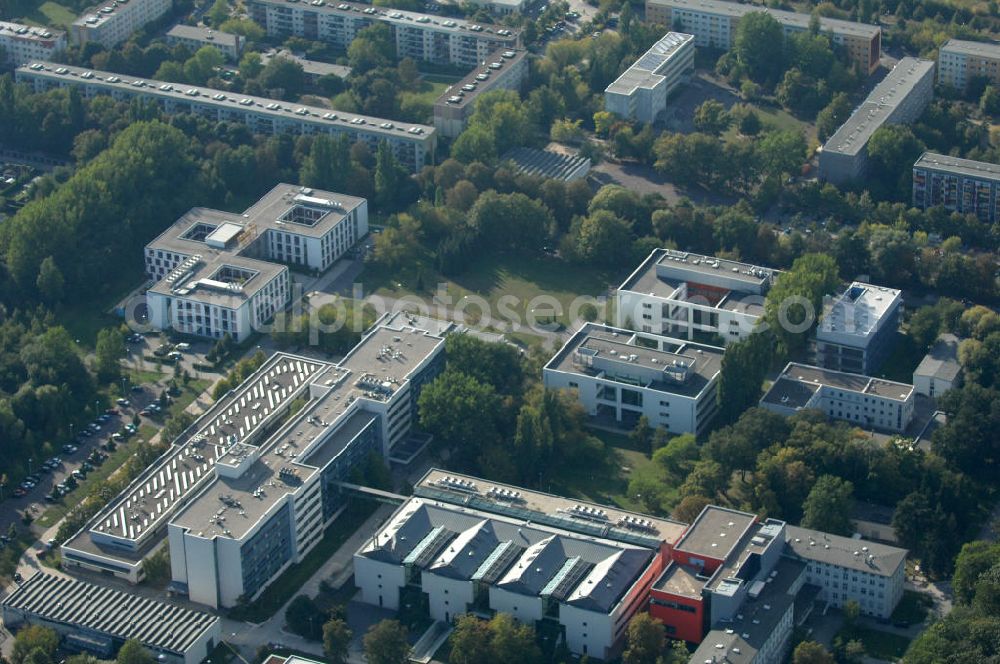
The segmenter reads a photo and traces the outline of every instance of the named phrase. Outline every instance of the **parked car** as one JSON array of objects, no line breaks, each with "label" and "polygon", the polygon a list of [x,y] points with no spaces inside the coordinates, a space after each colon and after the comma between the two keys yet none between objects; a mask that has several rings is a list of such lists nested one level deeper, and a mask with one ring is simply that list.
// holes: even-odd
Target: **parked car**
[{"label": "parked car", "polygon": [[139,385],[136,385],[132,386],[131,391],[134,393],[140,393],[144,391],[144,390],[143,386]]},{"label": "parked car", "polygon": [[72,472],[72,476],[78,480],[84,480],[87,474],[80,469],[76,469]]},{"label": "parked car", "polygon": [[71,454],[75,453],[78,449],[77,445],[69,444],[65,444],[62,448],[64,453]]},{"label": "parked car", "polygon": [[124,398],[119,398],[115,401],[119,406],[126,407],[130,406],[130,401]]},{"label": "parked car", "polygon": [[184,352],[189,351],[191,347],[189,343],[179,343],[175,345],[175,349],[178,351]]}]

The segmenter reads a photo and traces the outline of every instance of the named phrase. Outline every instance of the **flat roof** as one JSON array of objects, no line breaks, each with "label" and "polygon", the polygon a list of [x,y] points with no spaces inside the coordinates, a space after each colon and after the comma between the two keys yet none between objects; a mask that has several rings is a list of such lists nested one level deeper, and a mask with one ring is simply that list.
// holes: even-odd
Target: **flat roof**
[{"label": "flat roof", "polygon": [[779,376],[772,384],[761,400],[762,403],[768,403],[789,408],[805,408],[821,386],[786,376]]},{"label": "flat roof", "polygon": [[48,622],[59,623],[109,636],[119,640],[137,639],[145,646],[183,656],[202,636],[207,630],[217,626],[219,619],[210,614],[151,599],[142,595],[105,586],[83,582],[70,577],[39,571],[24,582],[2,601],[3,606],[18,610]]},{"label": "flat roof", "polygon": [[958,359],[959,341],[958,337],[952,334],[947,333],[940,336],[930,350],[924,357],[914,372],[914,376],[931,376],[938,379],[950,381],[955,380],[962,369]]},{"label": "flat roof", "polygon": [[[527,50],[504,47],[492,52],[479,66],[473,68],[466,76],[456,83],[448,86],[435,102],[436,106],[463,108],[473,103],[476,99],[487,91],[492,90],[495,83],[504,74],[527,57]],[[491,66],[498,63],[499,67]]]},{"label": "flat roof", "polygon": [[913,386],[884,379],[871,377],[859,374],[838,371],[805,364],[790,362],[785,368],[779,378],[785,378],[794,381],[864,394],[871,394],[888,399],[898,401],[905,401],[913,393]]},{"label": "flat roof", "polygon": [[694,39],[693,35],[677,32],[669,32],[660,39],[642,56],[606,88],[605,92],[626,95],[630,95],[639,87],[651,88],[664,78],[660,73],[683,47],[692,43]]},{"label": "flat roof", "polygon": [[[497,24],[477,23],[460,19],[390,8],[386,8],[346,1],[320,0],[318,4],[302,2],[301,11],[344,16],[352,12],[358,20],[377,20],[389,23],[399,28],[408,28],[441,32],[466,34],[466,36],[515,43],[519,32]],[[270,5],[287,8],[290,0],[251,0],[251,4]],[[298,0],[291,0],[296,4]]]},{"label": "flat roof", "polygon": [[985,162],[959,158],[927,151],[923,153],[914,164],[913,169],[926,169],[941,172],[950,173],[983,180],[994,181],[1000,181],[1000,165]]},{"label": "flat roof", "polygon": [[334,75],[344,79],[349,76],[351,72],[351,68],[347,66],[329,63],[321,61],[308,59],[297,55],[286,49],[271,49],[261,55],[262,64],[266,64],[272,59],[278,57],[289,59],[301,65],[305,74],[315,76]]},{"label": "flat roof", "polygon": [[824,313],[818,325],[817,337],[822,340],[827,332],[857,337],[867,337],[879,328],[883,318],[900,303],[902,298],[900,290],[855,281],[824,307]]},{"label": "flat roof", "polygon": [[221,536],[236,539],[244,537],[287,493],[294,492],[303,482],[308,481],[318,470],[297,464],[294,469],[295,475],[280,475],[280,469],[289,467],[291,460],[283,458],[276,458],[272,450],[254,463],[237,478],[218,475],[171,520],[171,524],[187,529],[195,536],[209,538]]},{"label": "flat roof", "polygon": [[426,496],[439,501],[464,504],[482,511],[518,517],[568,530],[646,546],[657,547],[663,542],[671,544],[684,532],[686,525],[670,519],[632,512],[616,507],[555,495],[468,475],[432,468],[414,486],[415,495]]},{"label": "flat roof", "polygon": [[1000,59],[1000,45],[996,42],[981,42],[957,39],[949,39],[945,44],[940,47],[939,53],[944,53],[946,52],[959,54],[976,56],[984,58]]},{"label": "flat roof", "polygon": [[744,535],[757,520],[757,515],[708,504],[702,511],[677,542],[674,548],[688,553],[725,560],[735,547],[739,545]]},{"label": "flat roof", "polygon": [[665,373],[676,370],[685,374],[683,381],[654,380],[641,386],[664,393],[692,397],[701,393],[720,372],[724,349],[668,337],[658,337],[662,343],[671,343],[671,351],[659,350],[636,344],[636,339],[641,338],[636,332],[587,322],[574,334],[546,365],[546,369],[591,376],[606,375],[606,370],[596,366],[589,367],[580,363],[578,359],[578,351],[592,358],[600,359],[602,366],[609,364],[622,367],[638,367],[648,371]]},{"label": "flat roof", "polygon": [[884,544],[831,534],[815,530],[789,525],[786,529],[786,540],[788,549],[801,559],[821,562],[841,567],[883,576],[892,576],[905,561],[908,550]]},{"label": "flat roof", "polygon": [[364,375],[391,382],[395,379],[401,381],[412,373],[427,357],[436,348],[444,343],[443,338],[432,335],[421,329],[413,327],[394,328],[380,325],[365,336],[337,365],[360,376]]},{"label": "flat roof", "polygon": [[0,21],[0,38],[4,37],[9,38],[43,42],[59,40],[65,38],[65,32],[44,27],[31,26],[9,21]]},{"label": "flat roof", "polygon": [[200,26],[192,26],[184,24],[177,24],[170,29],[166,34],[168,38],[172,37],[174,38],[194,40],[204,42],[208,45],[218,44],[222,46],[231,47],[237,47],[239,37],[235,34]]},{"label": "flat roof", "polygon": [[280,352],[269,359],[237,389],[215,404],[184,433],[167,452],[91,521],[90,531],[126,540],[137,540],[156,530],[158,522],[168,519],[179,505],[197,490],[205,478],[215,476],[211,468],[218,462],[230,463],[238,450],[255,447],[248,442],[273,419],[274,415],[306,388],[310,379],[328,364]]},{"label": "flat roof", "polygon": [[875,87],[866,99],[823,145],[822,151],[850,155],[855,155],[864,149],[872,135],[886,121],[893,111],[913,90],[916,84],[927,76],[933,76],[935,62],[904,56],[894,67]]},{"label": "flat roof", "polygon": [[128,95],[142,94],[183,103],[199,103],[230,109],[236,112],[250,112],[295,121],[310,122],[317,125],[332,127],[347,131],[365,133],[414,142],[431,141],[435,131],[433,126],[400,122],[354,113],[335,111],[325,108],[197,86],[167,82],[47,62],[36,62],[18,67],[16,71],[19,76],[36,77],[70,81],[82,85],[90,85],[118,91]]},{"label": "flat roof", "polygon": [[[762,11],[769,14],[785,27],[807,30],[811,19],[811,14],[773,9],[762,5],[727,2],[720,0],[650,0],[651,5],[664,6],[698,12],[733,17],[737,18],[754,11]],[[836,34],[872,38],[881,32],[880,26],[825,17],[820,17],[820,26],[822,31]]]},{"label": "flat roof", "polygon": [[544,596],[586,610],[609,614],[655,559],[653,550],[616,541],[582,536],[575,533],[448,503],[413,497],[403,504],[355,555],[391,563],[411,565],[426,572],[463,580],[482,580],[506,591],[533,597]]},{"label": "flat roof", "polygon": [[664,297],[671,296],[681,282],[675,280],[658,277],[657,266],[664,266],[681,273],[690,275],[687,281],[697,283],[698,275],[713,276],[721,276],[737,281],[744,282],[749,286],[760,286],[770,282],[780,274],[780,270],[727,259],[684,251],[664,248],[653,250],[650,255],[617,289],[643,293],[659,294]]},{"label": "flat roof", "polygon": [[770,578],[757,598],[746,598],[733,621],[718,624],[706,635],[690,658],[690,662],[716,661],[731,664],[751,664],[757,660],[757,654],[766,643],[784,616],[794,607],[795,595],[790,594],[790,589],[801,578],[806,566],[803,562],[787,558],[781,558],[774,567],[775,576]]},{"label": "flat roof", "polygon": [[707,578],[698,576],[697,571],[684,565],[671,561],[659,579],[654,583],[653,589],[681,597],[697,599],[702,598],[702,591],[708,582]]}]

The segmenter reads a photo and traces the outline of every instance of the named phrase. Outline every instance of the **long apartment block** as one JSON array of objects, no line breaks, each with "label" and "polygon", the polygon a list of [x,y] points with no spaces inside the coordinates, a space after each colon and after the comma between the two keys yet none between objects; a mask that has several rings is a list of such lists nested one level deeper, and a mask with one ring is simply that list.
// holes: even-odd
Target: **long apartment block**
[{"label": "long apartment block", "polygon": [[724,344],[744,339],[752,333],[764,311],[765,296],[779,274],[778,270],[715,257],[668,249],[657,249],[618,287],[616,312],[618,327],[630,327],[640,332],[703,341],[721,337]]},{"label": "long apartment block", "polygon": [[67,37],[66,32],[5,21],[0,21],[0,51],[4,56],[3,62],[10,66],[18,66],[28,62],[39,60],[48,60],[65,49],[67,44]]},{"label": "long apartment block", "polygon": [[288,265],[323,273],[354,246],[368,231],[367,200],[281,183],[241,215],[195,207],[145,247],[146,274],[155,284],[145,293],[150,326],[217,339],[227,335],[240,343],[285,307],[291,295]]},{"label": "long apartment block", "polygon": [[822,147],[819,154],[819,178],[837,184],[842,184],[862,177],[867,169],[868,143],[873,134],[882,126],[896,124],[909,124],[920,116],[933,97],[935,62],[909,57],[903,57],[844,123],[827,141]]},{"label": "long apartment block", "polygon": [[864,374],[870,374],[876,371],[891,351],[902,313],[902,294],[900,290],[854,281],[841,293],[825,302],[822,316],[816,329],[815,358],[817,364],[828,369]]},{"label": "long apartment block", "polygon": [[627,119],[650,123],[666,108],[667,98],[694,72],[694,36],[671,31],[660,39],[641,57],[605,89],[605,110]]},{"label": "long apartment block", "polygon": [[[647,21],[667,26],[676,30],[694,35],[696,46],[728,50],[732,47],[739,20],[748,13],[756,11],[766,12],[781,24],[786,35],[808,31],[812,15],[768,8],[762,5],[727,2],[720,0],[646,0],[646,17]],[[857,65],[862,72],[869,74],[878,69],[881,52],[881,30],[879,26],[836,19],[820,17],[820,30],[829,36],[834,44],[845,49],[851,61]]]},{"label": "long apartment block", "polygon": [[677,339],[588,323],[575,333],[544,367],[542,380],[548,389],[572,389],[586,411],[600,423],[627,429],[633,428],[640,417],[645,416],[652,427],[662,427],[672,433],[702,433],[718,410],[716,390],[724,349]]},{"label": "long apartment block", "polygon": [[515,616],[519,621],[562,634],[572,653],[611,660],[620,653],[629,618],[645,608],[664,624],[668,636],[700,645],[690,662],[780,664],[789,651],[793,632],[823,602],[837,607],[854,598],[865,616],[889,617],[902,595],[906,550],[792,526],[780,520],[716,506],[707,506],[690,525],[466,475],[431,468],[414,486],[413,496],[355,553],[355,581],[366,603],[396,611],[411,588],[426,594],[431,618],[447,622],[464,613],[486,608]]},{"label": "long apartment block", "polygon": [[898,433],[906,430],[914,415],[915,391],[912,385],[876,378],[796,363],[789,363],[760,400],[760,406],[782,415],[790,415],[805,409],[819,410],[832,419],[845,421],[863,428]]},{"label": "long apartment block", "polygon": [[491,91],[505,89],[520,91],[528,75],[529,63],[526,50],[502,49],[489,56],[481,65],[477,66],[461,80],[449,86],[435,102],[433,110],[435,127],[444,137],[455,138],[464,130],[475,109],[476,101],[484,94]]},{"label": "long apartment block", "polygon": [[135,32],[147,24],[164,16],[172,7],[172,0],[111,0],[106,4],[97,5],[85,11],[71,26],[71,33],[74,44],[82,46],[92,41],[109,49],[126,40]]},{"label": "long apartment block", "polygon": [[107,573],[135,583],[143,579],[142,561],[166,542],[170,552],[172,589],[194,602],[214,607],[232,607],[243,597],[253,599],[288,566],[302,559],[320,540],[326,527],[346,504],[340,485],[374,453],[389,460],[410,444],[417,399],[423,386],[444,369],[444,338],[411,325],[404,316],[381,319],[342,360],[335,364],[284,353],[275,354],[235,390],[231,390],[182,433],[165,453],[62,546],[63,566]]},{"label": "long apartment block", "polygon": [[140,100],[153,102],[167,114],[190,113],[213,120],[246,124],[253,133],[266,135],[284,133],[303,135],[315,134],[346,135],[350,141],[366,143],[373,151],[384,140],[401,163],[414,172],[432,161],[436,142],[436,131],[430,126],[399,122],[352,113],[334,112],[329,109],[181,84],[177,84],[46,62],[37,62],[16,68],[16,81],[30,85],[39,92],[55,88],[78,87],[86,99],[108,94],[118,101]]},{"label": "long apartment block", "polygon": [[912,179],[912,206],[922,209],[941,206],[950,211],[966,214],[975,214],[982,222],[993,223],[1000,219],[1000,165],[959,158],[925,151],[914,164]]},{"label": "long apartment block", "polygon": [[267,30],[268,35],[275,37],[297,36],[346,49],[361,30],[378,22],[389,26],[395,41],[397,56],[443,65],[452,65],[469,68],[479,65],[497,49],[513,49],[520,46],[520,33],[500,26],[476,24],[468,21],[350,2],[327,2],[323,0],[304,2],[297,0],[248,0],[248,10],[252,18]]},{"label": "long apartment block", "polygon": [[980,77],[995,85],[1000,83],[1000,44],[979,42],[955,39],[951,39],[939,48],[937,78],[939,84],[951,87],[961,92],[965,91],[970,80]]}]

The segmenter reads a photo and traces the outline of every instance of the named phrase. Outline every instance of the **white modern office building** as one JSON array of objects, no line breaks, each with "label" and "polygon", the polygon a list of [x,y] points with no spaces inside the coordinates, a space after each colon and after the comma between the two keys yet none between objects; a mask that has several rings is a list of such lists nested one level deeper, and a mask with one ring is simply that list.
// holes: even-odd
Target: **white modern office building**
[{"label": "white modern office building", "polygon": [[[722,0],[646,0],[646,20],[675,30],[695,35],[695,46],[728,50],[732,47],[739,21],[742,17],[751,12],[766,12],[780,23],[786,36],[810,30],[811,14],[779,10],[760,4],[729,2]],[[881,52],[881,30],[879,26],[820,16],[820,31],[829,36],[832,43],[845,51],[850,61],[856,64],[861,71],[867,74],[873,73],[878,66]]]},{"label": "white modern office building", "polygon": [[803,409],[817,409],[832,419],[845,421],[862,428],[898,433],[905,431],[914,416],[915,391],[912,385],[790,362],[760,400],[760,406],[783,415],[791,415]]},{"label": "white modern office building", "polygon": [[[276,354],[236,389],[226,394],[174,441],[171,448],[61,548],[64,566],[100,571],[137,583],[142,577],[142,560],[165,543],[169,547],[173,590],[198,603],[214,607],[229,607],[256,596],[278,575],[309,552],[344,506],[340,485],[373,454],[385,459],[397,459],[411,437],[419,393],[443,368],[444,338],[410,325],[404,316],[382,319],[340,362],[333,364],[284,353]],[[293,413],[292,404],[306,403]]]},{"label": "white modern office building", "polygon": [[208,46],[215,48],[230,62],[237,62],[240,57],[244,41],[243,36],[200,26],[193,26],[182,24],[176,24],[166,34],[167,43],[171,45],[180,45],[186,47],[193,53],[203,47]]},{"label": "white modern office building", "polygon": [[918,393],[933,398],[938,397],[947,391],[960,385],[962,377],[962,369],[959,359],[959,352],[960,340],[954,334],[946,333],[941,335],[914,371],[913,376],[914,389]]},{"label": "white modern office building", "polygon": [[17,68],[15,74],[17,82],[29,84],[37,91],[73,86],[78,87],[85,99],[106,94],[119,101],[137,100],[152,102],[167,114],[190,113],[214,121],[246,124],[253,133],[266,135],[284,133],[299,135],[324,134],[347,137],[351,142],[363,142],[374,152],[382,141],[386,142],[399,162],[414,172],[433,160],[436,133],[433,127],[392,121],[353,113],[333,112],[326,108],[301,105],[272,99],[229,93],[214,89],[176,84],[46,62],[37,62]]},{"label": "white modern office building", "polygon": [[819,154],[819,178],[835,184],[841,184],[860,178],[866,172],[868,155],[868,143],[872,135],[882,126],[896,124],[909,124],[920,116],[933,97],[935,62],[904,56],[893,68],[844,123],[827,141],[822,147]]},{"label": "white modern office building", "polygon": [[6,21],[0,21],[0,51],[3,55],[3,59],[0,63],[15,67],[36,60],[48,60],[65,49],[67,44],[67,36],[65,32],[41,27],[32,26]]},{"label": "white modern office building", "polygon": [[591,416],[608,425],[632,429],[641,416],[646,416],[651,426],[664,428],[673,433],[701,433],[717,412],[716,388],[724,349],[679,339],[587,323],[544,366],[543,378],[546,388],[575,390],[581,404]]},{"label": "white modern office building", "polygon": [[694,70],[694,36],[670,31],[652,46],[647,52],[605,89],[605,110],[629,120],[636,120],[646,123],[653,123],[657,117],[666,107],[667,99],[677,87],[687,80]]},{"label": "white modern office building", "polygon": [[641,332],[708,342],[720,339],[724,345],[744,339],[752,333],[764,312],[765,296],[780,271],[774,269],[672,249],[655,249],[617,289],[616,323],[620,327],[630,327]]},{"label": "white modern office building", "polygon": [[951,39],[939,48],[937,78],[939,84],[950,87],[962,93],[967,89],[969,81],[974,78],[981,78],[994,85],[1000,83],[1000,44],[993,42],[978,42],[956,39]]},{"label": "white modern office building", "polygon": [[81,46],[90,42],[98,43],[109,49],[128,39],[135,31],[165,15],[172,7],[172,0],[111,0],[106,4],[92,7],[83,13],[71,26],[71,34],[74,43]]},{"label": "white modern office building", "polygon": [[[355,583],[361,590],[363,602],[384,608],[398,610],[403,593],[410,588],[427,595],[431,618],[447,622],[477,607],[512,615],[517,621],[531,625],[544,619],[556,622],[564,631],[567,647],[575,654],[610,660],[620,649],[630,618],[645,606],[649,586],[662,567],[662,558],[657,551],[608,539],[582,536],[573,532],[450,503],[414,497],[405,502],[354,556]],[[457,490],[475,494],[488,488],[465,478],[447,476],[435,481],[443,486],[454,483]]]},{"label": "white modern office building", "polygon": [[914,164],[912,179],[912,206],[923,209],[942,205],[947,210],[964,214],[974,214],[984,223],[993,223],[1000,219],[1000,165],[959,158],[925,151]]},{"label": "white modern office building", "polygon": [[520,91],[528,75],[527,51],[504,49],[491,54],[480,66],[474,67],[465,78],[449,86],[434,103],[434,125],[437,131],[447,138],[456,138],[465,128],[469,118],[475,110],[476,102],[483,94],[491,91],[504,89]]},{"label": "white modern office building", "polygon": [[891,351],[902,313],[902,294],[900,290],[854,281],[839,295],[825,302],[822,316],[816,329],[815,350],[815,364],[828,369],[863,374],[870,374],[876,371]]},{"label": "white modern office building", "polygon": [[219,338],[228,334],[238,343],[260,328],[285,306],[291,296],[288,264],[317,273],[325,271],[344,255],[368,232],[367,201],[358,198],[283,184],[277,186],[241,215],[194,207],[145,248],[146,275],[156,283],[146,293],[149,324],[158,329],[173,329],[183,333]]},{"label": "white modern office building", "polygon": [[499,25],[474,23],[464,20],[350,2],[288,2],[284,0],[249,0],[247,6],[250,16],[273,37],[299,36],[310,40],[324,42],[346,50],[359,31],[372,24],[383,23],[389,27],[395,40],[396,54],[399,58],[410,57],[419,61],[470,68],[482,64],[489,55],[499,49],[514,49],[520,46],[520,36],[518,32]]}]

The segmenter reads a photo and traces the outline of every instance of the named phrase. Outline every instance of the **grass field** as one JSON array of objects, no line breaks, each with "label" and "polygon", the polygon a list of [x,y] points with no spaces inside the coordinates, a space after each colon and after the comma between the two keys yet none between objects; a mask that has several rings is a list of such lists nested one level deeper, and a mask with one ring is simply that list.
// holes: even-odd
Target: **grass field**
[{"label": "grass field", "polygon": [[[475,298],[482,298],[489,306],[489,317],[494,323],[499,319],[517,322],[523,331],[530,311],[540,322],[547,323],[553,318],[557,324],[567,325],[576,310],[571,306],[579,296],[597,297],[606,295],[609,289],[619,285],[621,276],[612,272],[583,268],[552,257],[509,255],[489,255],[479,260],[464,274],[454,279],[448,279],[429,266],[409,272],[390,271],[373,267],[367,267],[359,279],[367,293],[394,298],[414,295],[430,306],[438,306],[430,301],[439,291],[438,284],[444,284],[444,290],[451,299],[450,307],[461,307],[469,318],[480,314],[481,307],[475,305]],[[605,308],[607,315],[611,315],[611,302],[607,301]],[[468,302],[462,302],[464,298],[473,298]]]},{"label": "grass field", "polygon": [[925,594],[909,590],[904,590],[903,596],[896,608],[893,612],[891,618],[895,622],[905,622],[913,625],[922,623],[926,619],[929,609],[933,605],[933,601],[931,597]]},{"label": "grass field", "polygon": [[[816,139],[816,131],[814,125],[801,121],[783,109],[769,105],[750,102],[746,104],[752,107],[757,113],[763,126],[761,131],[777,130],[781,131],[788,130],[796,130],[804,132],[808,141]],[[723,135],[724,140],[731,142],[737,139],[738,132],[735,126],[730,126]]]},{"label": "grass field", "polygon": [[75,12],[61,4],[48,0],[40,5],[28,14],[22,17],[27,23],[42,26],[47,26],[56,28],[65,29],[78,17]]},{"label": "grass field", "polygon": [[859,640],[863,643],[867,656],[889,661],[897,661],[906,651],[910,643],[908,637],[860,626],[843,628],[834,638],[841,637],[846,642],[852,640]]}]

